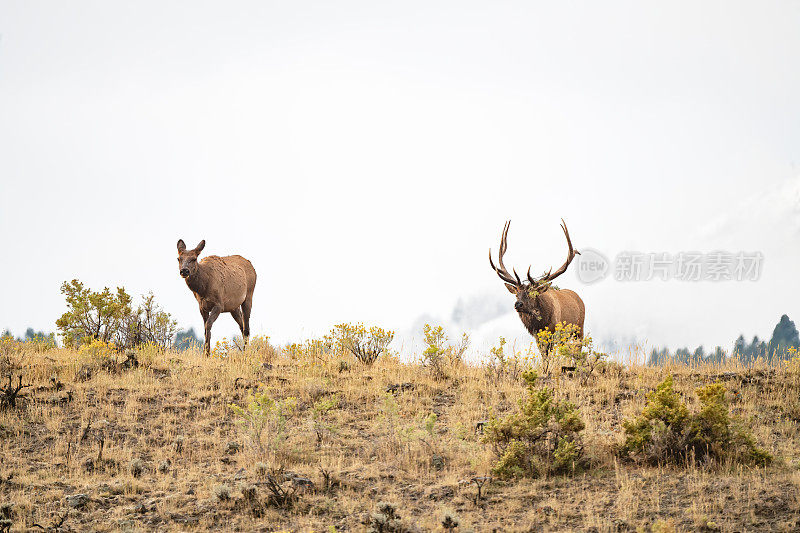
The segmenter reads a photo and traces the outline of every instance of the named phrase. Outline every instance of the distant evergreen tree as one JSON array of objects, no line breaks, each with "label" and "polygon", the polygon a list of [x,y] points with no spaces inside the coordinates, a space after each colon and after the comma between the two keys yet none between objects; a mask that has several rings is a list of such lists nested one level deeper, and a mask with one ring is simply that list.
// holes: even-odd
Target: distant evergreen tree
[{"label": "distant evergreen tree", "polygon": [[203,340],[199,338],[195,332],[194,328],[190,328],[187,330],[180,330],[176,335],[174,346],[177,350],[184,350],[192,348],[194,346],[202,346]]},{"label": "distant evergreen tree", "polygon": [[746,350],[745,355],[742,359],[742,362],[746,364],[750,364],[761,358],[766,358],[767,352],[767,346],[765,342],[760,340],[758,336],[755,335]]},{"label": "distant evergreen tree", "polygon": [[725,362],[727,358],[727,354],[723,348],[719,346],[715,347],[714,352],[706,354],[702,345],[691,351],[686,347],[677,349],[674,354],[670,354],[667,348],[653,348],[648,359],[648,365],[653,366],[662,366],[669,363],[674,364],[692,365],[707,364],[720,364]]},{"label": "distant evergreen tree", "polygon": [[794,322],[790,320],[788,316],[784,313],[773,331],[772,337],[769,343],[769,349],[770,359],[774,358],[777,360],[784,358],[787,348],[796,348],[800,347],[800,336]]},{"label": "distant evergreen tree", "polygon": [[691,357],[691,353],[687,347],[683,347],[685,348],[680,348],[676,350],[674,358],[675,362],[683,364],[689,364]]},{"label": "distant evergreen tree", "polygon": [[9,338],[14,339],[20,342],[37,341],[46,341],[55,344],[55,333],[46,333],[42,331],[35,331],[32,327],[28,327],[23,337],[15,337],[7,328],[0,338]]},{"label": "distant evergreen tree", "polygon": [[746,352],[747,348],[747,343],[743,335],[740,335],[734,343],[732,354],[733,357],[741,358]]},{"label": "distant evergreen tree", "polygon": [[667,348],[657,349],[658,348],[653,348],[647,363],[650,366],[662,366],[669,360],[670,356]]},{"label": "distant evergreen tree", "polygon": [[55,342],[55,333],[46,333],[42,331],[36,331],[31,327],[27,327],[24,338],[18,340],[31,341],[37,340],[39,341],[46,340],[50,341]]},{"label": "distant evergreen tree", "polygon": [[727,355],[721,346],[717,346],[714,351],[714,352],[705,357],[704,362],[710,364],[722,364],[725,362]]}]

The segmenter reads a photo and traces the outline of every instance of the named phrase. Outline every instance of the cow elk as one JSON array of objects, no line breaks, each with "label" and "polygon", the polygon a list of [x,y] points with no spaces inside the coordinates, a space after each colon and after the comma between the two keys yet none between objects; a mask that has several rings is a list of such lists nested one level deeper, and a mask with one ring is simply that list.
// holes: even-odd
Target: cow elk
[{"label": "cow elk", "polygon": [[545,354],[549,347],[541,344],[539,333],[545,330],[554,332],[558,323],[575,326],[578,338],[582,338],[585,314],[584,302],[573,290],[553,288],[552,281],[565,272],[578,251],[574,250],[566,225],[563,220],[561,226],[567,241],[568,251],[566,262],[554,273],[552,269],[541,277],[533,278],[528,267],[527,279],[523,281],[513,268],[513,276],[504,265],[503,258],[507,248],[507,236],[511,221],[507,221],[502,232],[497,266],[493,263],[491,249],[489,258],[491,267],[504,282],[509,292],[516,296],[515,308],[527,330],[536,340],[540,353]]},{"label": "cow elk", "polygon": [[204,239],[193,250],[188,250],[183,240],[177,242],[179,271],[197,300],[204,323],[205,342],[204,347],[205,356],[210,354],[210,342],[211,327],[221,313],[230,313],[239,326],[246,346],[250,335],[249,323],[256,280],[256,272],[250,261],[239,255],[222,257],[211,255],[198,262],[198,257],[205,245]]}]

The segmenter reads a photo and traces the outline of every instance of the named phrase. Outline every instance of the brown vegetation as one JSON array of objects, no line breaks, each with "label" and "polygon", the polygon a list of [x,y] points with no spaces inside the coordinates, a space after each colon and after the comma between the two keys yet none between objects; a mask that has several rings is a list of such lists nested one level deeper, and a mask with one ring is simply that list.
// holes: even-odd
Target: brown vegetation
[{"label": "brown vegetation", "polygon": [[[796,368],[685,367],[657,368],[604,363],[585,380],[559,371],[539,376],[535,381],[551,391],[554,409],[568,401],[581,416],[582,469],[541,470],[539,477],[500,478],[492,472],[499,462],[488,431],[513,435],[516,414],[535,390],[517,374],[457,362],[443,375],[419,363],[405,363],[385,353],[371,366],[297,349],[277,351],[265,342],[253,342],[248,350],[205,359],[200,352],[137,352],[138,365],[103,367],[98,354],[62,349],[33,353],[10,349],[8,362],[30,388],[0,412],[0,510],[14,531],[56,527],[66,531],[196,531],[213,530],[268,531],[731,531],[797,530],[798,524],[800,378]],[[641,416],[649,395],[668,376],[690,412],[701,412],[695,388],[718,381],[724,384],[731,415],[748,427],[759,445],[776,459],[768,466],[683,456],[679,462],[656,464],[622,458],[623,422]]]}]

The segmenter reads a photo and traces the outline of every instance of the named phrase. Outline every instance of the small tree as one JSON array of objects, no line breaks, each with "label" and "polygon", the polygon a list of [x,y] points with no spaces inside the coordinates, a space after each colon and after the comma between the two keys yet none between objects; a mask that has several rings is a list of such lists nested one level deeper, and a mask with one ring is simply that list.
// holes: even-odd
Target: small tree
[{"label": "small tree", "polygon": [[149,343],[165,349],[169,346],[175,333],[176,323],[156,302],[152,293],[142,297],[142,303],[134,310],[131,304],[132,300],[123,287],[118,287],[115,294],[107,287],[98,292],[91,290],[78,280],[62,283],[61,291],[65,296],[68,310],[55,322],[64,340],[65,345],[76,347],[83,343],[98,340],[106,344],[113,343],[120,347],[133,347]]},{"label": "small tree", "polygon": [[92,291],[76,278],[69,282],[64,282],[60,288],[65,297],[68,310],[55,322],[64,340],[65,345],[72,346],[77,346],[85,339],[96,339],[107,343],[113,340],[125,318],[131,313],[131,298],[126,292],[124,288],[118,287],[115,294],[107,287],[101,292]]}]

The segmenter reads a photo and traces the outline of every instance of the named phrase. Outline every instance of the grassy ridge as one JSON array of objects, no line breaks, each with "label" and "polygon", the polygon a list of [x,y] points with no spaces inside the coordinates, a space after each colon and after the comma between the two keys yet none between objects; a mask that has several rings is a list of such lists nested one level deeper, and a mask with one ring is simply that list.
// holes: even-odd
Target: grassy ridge
[{"label": "grassy ridge", "polygon": [[[384,355],[372,366],[297,350],[276,350],[263,341],[244,353],[232,351],[230,357],[203,358],[199,352],[139,351],[134,358],[110,358],[102,351],[18,348],[6,351],[3,374],[23,375],[26,396],[0,412],[0,517],[13,522],[13,531],[61,523],[68,530],[127,530],[356,531],[485,531],[570,530],[597,531],[792,530],[798,528],[800,377],[792,363],[779,368],[722,366],[660,368],[606,364],[587,377],[555,372],[538,378],[561,400],[573,403],[585,424],[581,439],[588,468],[577,474],[525,479],[487,479],[498,459],[481,433],[488,419],[514,413],[527,388],[517,373],[451,362],[444,372]],[[718,380],[725,385],[731,414],[751,429],[757,443],[776,458],[768,468],[721,462],[706,465],[687,458],[685,464],[653,466],[621,460],[617,454],[623,438],[622,423],[641,414],[648,394],[669,375],[690,409],[698,409],[695,388]]]}]

